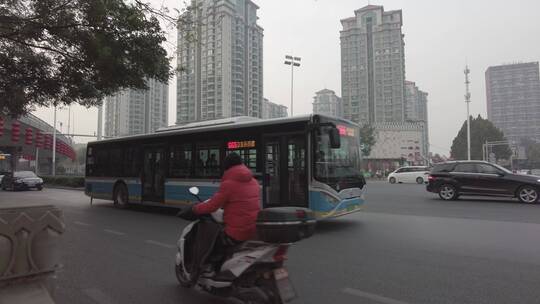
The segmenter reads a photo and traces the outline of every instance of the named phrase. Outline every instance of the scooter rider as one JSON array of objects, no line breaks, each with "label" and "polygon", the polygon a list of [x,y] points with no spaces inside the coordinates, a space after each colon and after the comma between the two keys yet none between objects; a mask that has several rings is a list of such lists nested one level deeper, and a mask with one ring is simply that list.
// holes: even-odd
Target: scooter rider
[{"label": "scooter rider", "polygon": [[195,205],[188,212],[192,212],[198,215],[213,213],[220,208],[223,208],[224,230],[216,241],[214,252],[224,253],[226,248],[254,238],[256,237],[256,222],[261,200],[260,193],[260,188],[251,171],[243,163],[241,157],[235,152],[228,154],[224,161],[224,167],[225,171],[222,178],[219,190],[206,202]]}]

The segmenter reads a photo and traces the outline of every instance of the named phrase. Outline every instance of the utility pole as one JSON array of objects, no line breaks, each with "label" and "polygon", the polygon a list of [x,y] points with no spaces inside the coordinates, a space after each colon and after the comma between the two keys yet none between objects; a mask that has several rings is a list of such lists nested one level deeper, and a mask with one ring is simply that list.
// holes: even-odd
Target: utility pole
[{"label": "utility pole", "polygon": [[36,147],[35,158],[35,174],[39,176],[39,149],[40,148]]},{"label": "utility pole", "polygon": [[53,133],[53,138],[52,157],[52,176],[55,176],[56,170],[56,130],[57,118],[56,113],[57,115],[57,109],[56,104],[54,108],[54,112]]},{"label": "utility pole", "polygon": [[291,101],[290,116],[293,116],[293,111],[294,87],[294,67],[299,67],[300,65],[301,58],[299,57],[294,57],[290,55],[286,55],[285,58],[285,65],[290,65],[291,67]]},{"label": "utility pole", "polygon": [[469,77],[470,71],[468,67],[468,65],[467,64],[464,71],[465,77],[465,81],[466,89],[465,100],[467,108],[467,152],[468,160],[471,160],[471,154],[470,123],[470,104],[471,100],[470,87],[469,88],[470,82]]},{"label": "utility pole", "polygon": [[103,105],[99,105],[101,106],[98,106],[98,118],[97,135],[97,141],[102,140],[102,128],[103,110]]},{"label": "utility pole", "polygon": [[71,104],[68,108],[68,117],[67,132],[68,137],[69,135],[71,130],[70,126],[71,128]]}]

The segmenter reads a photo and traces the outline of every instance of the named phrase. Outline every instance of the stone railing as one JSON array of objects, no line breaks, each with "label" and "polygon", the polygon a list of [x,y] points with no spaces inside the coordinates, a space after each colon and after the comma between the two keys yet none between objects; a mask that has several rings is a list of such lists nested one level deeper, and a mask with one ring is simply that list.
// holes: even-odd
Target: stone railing
[{"label": "stone railing", "polygon": [[17,203],[0,203],[0,304],[9,303],[54,303],[45,285],[51,285],[49,278],[60,266],[57,247],[61,236],[65,229],[62,211],[51,205],[27,204]]}]

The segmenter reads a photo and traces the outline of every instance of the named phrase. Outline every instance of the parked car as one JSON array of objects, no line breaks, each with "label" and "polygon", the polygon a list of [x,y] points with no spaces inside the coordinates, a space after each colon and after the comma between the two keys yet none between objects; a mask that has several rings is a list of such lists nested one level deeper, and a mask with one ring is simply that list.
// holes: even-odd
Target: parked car
[{"label": "parked car", "polygon": [[444,200],[454,200],[463,195],[495,196],[504,197],[517,197],[522,203],[535,203],[539,201],[540,191],[540,177],[531,175],[527,175],[515,174],[503,167],[486,162],[478,161],[455,161],[438,164],[434,166],[428,178],[427,191],[439,194],[440,198]]},{"label": "parked car", "polygon": [[417,182],[415,183],[422,184],[427,182],[427,178],[429,174],[429,168],[424,166],[410,166],[406,167],[402,167],[396,170],[388,175],[388,180],[391,184],[400,183],[412,183]]},{"label": "parked car", "polygon": [[17,172],[5,174],[2,180],[1,185],[2,190],[22,190],[34,188],[38,190],[42,190],[43,186],[43,180],[37,176],[34,172],[30,171],[15,171]]}]

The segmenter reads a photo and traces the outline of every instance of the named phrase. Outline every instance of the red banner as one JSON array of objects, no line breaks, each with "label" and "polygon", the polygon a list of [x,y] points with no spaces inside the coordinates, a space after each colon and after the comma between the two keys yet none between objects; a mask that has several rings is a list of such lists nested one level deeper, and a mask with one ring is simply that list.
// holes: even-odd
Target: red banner
[{"label": "red banner", "polygon": [[33,129],[31,128],[26,128],[25,133],[25,144],[28,145],[32,145],[33,143]]},{"label": "red banner", "polygon": [[40,130],[37,130],[36,133],[36,147],[39,148],[43,148],[43,135]]},{"label": "red banner", "polygon": [[20,136],[20,122],[16,121],[13,121],[12,124],[12,132],[11,141],[15,143],[18,142],[19,142]]}]

